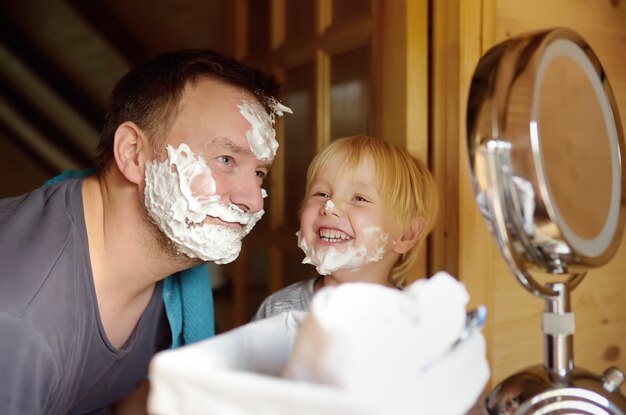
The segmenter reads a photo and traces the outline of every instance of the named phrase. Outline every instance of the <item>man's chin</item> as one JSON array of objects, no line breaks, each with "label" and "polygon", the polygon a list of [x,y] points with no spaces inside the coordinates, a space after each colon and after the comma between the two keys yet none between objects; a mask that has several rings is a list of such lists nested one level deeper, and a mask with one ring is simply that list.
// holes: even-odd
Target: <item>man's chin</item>
[{"label": "man's chin", "polygon": [[186,266],[186,268],[189,268],[205,264],[212,261],[205,261],[197,257],[193,258],[183,253],[178,253],[177,256],[180,257],[180,263]]}]

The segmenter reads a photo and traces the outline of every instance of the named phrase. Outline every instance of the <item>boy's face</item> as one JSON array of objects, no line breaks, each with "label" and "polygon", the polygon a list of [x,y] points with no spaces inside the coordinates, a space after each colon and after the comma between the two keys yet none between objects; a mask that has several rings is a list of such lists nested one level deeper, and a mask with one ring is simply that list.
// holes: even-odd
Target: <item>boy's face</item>
[{"label": "boy's face", "polygon": [[[345,168],[345,162],[332,162],[320,170],[313,179],[300,217],[299,245],[308,255],[304,262],[314,264],[321,275],[332,273],[335,277],[338,270],[347,270],[348,279],[368,280],[367,271],[372,270],[372,278],[386,280],[391,268],[399,256],[392,248],[400,233],[399,228],[394,219],[394,213],[377,187],[374,166],[370,156],[361,161],[353,176],[349,168]],[[359,269],[351,278],[349,272]]]}]

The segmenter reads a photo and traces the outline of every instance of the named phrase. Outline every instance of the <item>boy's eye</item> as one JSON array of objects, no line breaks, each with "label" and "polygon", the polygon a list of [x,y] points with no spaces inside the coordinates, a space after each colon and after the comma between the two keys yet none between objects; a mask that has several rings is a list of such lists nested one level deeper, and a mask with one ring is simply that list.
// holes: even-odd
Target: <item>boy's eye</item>
[{"label": "boy's eye", "polygon": [[317,196],[319,196],[325,198],[330,198],[330,195],[328,193],[322,192],[316,192],[312,195]]},{"label": "boy's eye", "polygon": [[369,200],[362,196],[358,195],[356,195],[355,197],[354,195],[354,200],[358,202],[369,202]]}]

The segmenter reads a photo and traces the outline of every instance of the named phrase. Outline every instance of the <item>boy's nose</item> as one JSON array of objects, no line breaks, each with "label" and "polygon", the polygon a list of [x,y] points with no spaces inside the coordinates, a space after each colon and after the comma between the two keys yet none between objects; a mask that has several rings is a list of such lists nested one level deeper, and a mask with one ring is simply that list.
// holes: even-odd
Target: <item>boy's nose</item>
[{"label": "boy's nose", "polygon": [[341,212],[337,207],[335,203],[330,199],[328,199],[325,204],[321,207],[320,214],[325,215],[331,215],[338,216],[338,217],[342,216]]}]

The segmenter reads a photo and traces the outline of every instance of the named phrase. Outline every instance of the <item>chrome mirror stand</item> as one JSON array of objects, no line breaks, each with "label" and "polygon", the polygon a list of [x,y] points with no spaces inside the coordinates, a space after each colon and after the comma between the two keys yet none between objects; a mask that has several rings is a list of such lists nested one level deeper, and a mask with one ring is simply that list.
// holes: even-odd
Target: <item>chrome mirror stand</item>
[{"label": "chrome mirror stand", "polygon": [[[476,160],[477,170],[484,172],[480,177],[482,188],[490,190],[482,193],[481,209],[487,220],[508,266],[524,288],[545,301],[545,310],[542,316],[542,327],[544,346],[544,364],[530,367],[509,377],[493,389],[487,398],[486,407],[490,415],[527,414],[587,414],[626,415],[626,399],[618,390],[624,379],[624,375],[617,367],[610,367],[599,377],[586,370],[574,367],[574,348],[575,318],[571,308],[570,294],[581,282],[586,273],[573,274],[564,282],[551,282],[544,285],[539,284],[518,260],[524,253],[517,248],[516,242],[531,237],[523,231],[523,224],[519,223],[521,205],[510,169],[510,147],[506,141],[488,140],[478,151]],[[556,275],[566,270],[557,256],[546,255],[539,259],[546,269],[553,270]]]}]

